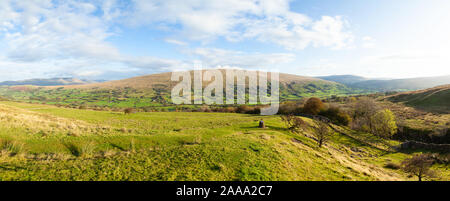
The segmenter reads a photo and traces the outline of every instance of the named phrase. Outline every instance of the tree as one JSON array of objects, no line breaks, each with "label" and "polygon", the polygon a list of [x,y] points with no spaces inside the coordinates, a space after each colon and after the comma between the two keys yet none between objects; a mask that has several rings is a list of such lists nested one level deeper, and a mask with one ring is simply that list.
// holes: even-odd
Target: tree
[{"label": "tree", "polygon": [[405,172],[418,177],[418,181],[423,181],[421,180],[425,177],[432,178],[436,177],[436,173],[430,169],[433,163],[433,159],[427,154],[417,154],[412,157],[407,159],[402,162],[402,170]]},{"label": "tree", "polygon": [[367,132],[368,132],[372,131],[373,125],[372,126],[373,121],[371,121],[371,118],[379,111],[379,107],[373,99],[366,97],[361,97],[354,105],[353,121],[352,126],[353,129],[361,130]]},{"label": "tree", "polygon": [[320,112],[325,109],[325,106],[322,101],[318,98],[314,97],[310,98],[309,98],[307,102],[305,104],[303,110],[304,112],[309,114],[316,115]]},{"label": "tree", "polygon": [[326,110],[324,110],[321,112],[319,114],[328,118],[335,124],[341,125],[348,126],[351,121],[351,117],[347,114],[344,112],[340,110],[340,108],[334,105],[332,105]]},{"label": "tree", "polygon": [[371,128],[371,132],[376,135],[383,138],[389,138],[393,136],[397,131],[397,124],[396,126],[395,116],[389,109],[385,109],[385,110],[378,111],[371,119],[371,123],[372,127]]},{"label": "tree", "polygon": [[313,132],[314,136],[315,135],[317,143],[318,143],[319,147],[323,147],[322,146],[325,142],[329,140],[329,139],[332,135],[332,131],[331,133],[329,126],[327,124],[320,121],[317,121],[317,125],[316,132]]},{"label": "tree", "polygon": [[299,133],[300,131],[306,123],[299,117],[295,116],[290,114],[291,115],[282,115],[281,117],[282,121],[284,121],[288,129],[289,130],[294,133]]}]

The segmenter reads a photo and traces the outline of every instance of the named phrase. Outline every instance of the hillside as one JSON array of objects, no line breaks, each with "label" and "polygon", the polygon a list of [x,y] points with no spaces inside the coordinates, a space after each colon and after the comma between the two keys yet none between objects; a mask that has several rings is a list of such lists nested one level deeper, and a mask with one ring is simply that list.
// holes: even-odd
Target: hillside
[{"label": "hillside", "polygon": [[361,76],[349,75],[332,75],[330,76],[322,76],[316,77],[320,79],[321,79],[335,82],[345,84],[351,84],[359,82],[368,80],[369,79]]},{"label": "hillside", "polygon": [[450,113],[450,85],[445,85],[423,90],[402,93],[391,96],[386,99],[393,102],[399,102],[403,103],[408,106],[415,107],[423,110],[444,113]]},{"label": "hillside", "polygon": [[450,75],[445,76],[427,77],[423,77],[403,79],[372,79],[359,76],[349,75],[334,75],[330,76],[326,76],[316,77],[318,78],[335,82],[347,85],[349,87],[362,90],[367,90],[371,92],[382,91],[380,92],[389,91],[407,91],[424,89],[433,87],[441,85],[450,84]]},{"label": "hillside", "polygon": [[446,75],[448,76],[428,77],[413,78],[403,79],[381,80],[369,80],[353,83],[348,86],[364,89],[374,90],[381,91],[407,91],[424,89],[433,87],[441,85],[450,84],[450,75]]},{"label": "hillside", "polygon": [[[47,87],[25,86],[0,87],[0,95],[12,100],[16,100],[39,103],[73,105],[89,105],[119,107],[142,107],[163,106],[171,103],[170,98],[171,89],[178,83],[171,81],[171,73],[161,73],[150,75],[137,77],[121,80],[82,85],[56,86]],[[328,97],[334,95],[343,95],[356,94],[360,92],[338,83],[315,78],[286,74],[281,73],[279,77],[280,85],[280,98],[283,100],[296,99],[315,96],[320,97]],[[193,80],[193,71],[190,72]],[[203,86],[207,86],[206,81]]]},{"label": "hillside", "polygon": [[[300,180],[410,180],[400,171],[383,167],[388,162],[398,163],[410,155],[403,153],[396,153],[384,148],[378,141],[372,145],[373,137],[366,138],[364,134],[337,127],[343,133],[335,133],[331,141],[320,149],[309,133],[314,132],[314,120],[304,118],[308,125],[301,134],[294,134],[288,131],[278,116],[257,116],[241,114],[209,113],[138,113],[129,115],[113,112],[59,108],[52,106],[6,102],[0,102],[0,118],[4,121],[0,125],[1,157],[0,180],[161,180],[165,181],[180,180],[224,180],[228,181],[245,180],[259,181]],[[267,129],[257,129],[257,122],[262,119],[266,122]]]},{"label": "hillside", "polygon": [[94,83],[98,82],[99,81],[94,81],[82,79],[72,78],[51,78],[49,79],[32,79],[17,81],[8,81],[0,82],[0,86],[13,86],[24,85],[45,86],[66,85],[78,85]]},{"label": "hillside", "polygon": [[[121,80],[98,83],[89,84],[78,86],[65,86],[65,88],[132,88],[136,89],[149,88],[154,88],[159,86],[163,86],[170,87],[177,83],[170,81],[172,73],[167,71],[166,73],[162,73],[149,75],[130,78]],[[336,86],[342,86],[335,82],[323,80],[321,79],[310,77],[294,75],[290,74],[280,73],[279,76],[280,85],[287,86],[295,84],[305,86],[312,83],[317,83],[325,85]],[[219,69],[223,75],[223,79],[225,82],[226,70],[222,69]],[[194,71],[189,71],[192,80],[194,75]],[[270,74],[269,76],[269,82],[270,80]]]}]

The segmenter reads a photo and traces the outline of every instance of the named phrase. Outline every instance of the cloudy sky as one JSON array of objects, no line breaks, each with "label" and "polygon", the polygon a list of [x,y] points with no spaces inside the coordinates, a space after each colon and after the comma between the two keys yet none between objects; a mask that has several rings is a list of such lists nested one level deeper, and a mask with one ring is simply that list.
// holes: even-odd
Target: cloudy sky
[{"label": "cloudy sky", "polygon": [[119,79],[139,75],[176,70],[192,69],[194,61],[201,61],[204,67],[213,68],[236,67],[250,69],[276,69],[281,72],[310,76],[340,74],[352,74],[370,77],[401,78],[450,74],[450,1],[446,0],[339,0],[226,0],[94,0],[90,1],[76,0],[0,0],[0,81],[34,78],[65,77],[76,77],[94,79]]}]

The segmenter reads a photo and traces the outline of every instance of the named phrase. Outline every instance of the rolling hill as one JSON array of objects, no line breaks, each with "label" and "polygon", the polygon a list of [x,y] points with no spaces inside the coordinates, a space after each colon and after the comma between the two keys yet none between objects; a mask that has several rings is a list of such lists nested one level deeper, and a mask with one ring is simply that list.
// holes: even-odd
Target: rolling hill
[{"label": "rolling hill", "polygon": [[[170,81],[172,73],[170,72],[165,73],[153,74],[125,79],[100,83],[87,84],[83,85],[75,86],[65,86],[65,88],[132,88],[136,89],[151,88],[162,86],[170,87],[179,82]],[[333,86],[346,87],[341,84],[331,81],[323,80],[318,78],[302,76],[294,75],[290,74],[280,73],[279,76],[280,85],[282,85],[286,87],[295,88],[295,87],[291,85],[297,85],[306,86],[312,83],[317,83],[320,85],[329,86]],[[225,81],[226,71],[227,70],[221,69],[220,70],[223,76],[223,80]],[[189,71],[191,75],[191,79],[193,79],[194,71]],[[270,74],[268,80],[270,82]]]},{"label": "rolling hill", "polygon": [[[121,80],[98,83],[79,85],[49,86],[45,87],[27,86],[18,86],[4,87],[0,88],[0,95],[10,99],[31,102],[54,104],[62,104],[108,106],[115,107],[146,107],[167,105],[171,103],[170,98],[171,89],[179,82],[171,81],[171,73],[160,73]],[[342,95],[357,94],[359,92],[342,84],[330,81],[309,77],[280,73],[279,77],[280,85],[280,99],[285,100],[296,99],[315,96],[320,97],[328,97],[334,95]],[[224,76],[225,76],[225,70],[221,70]],[[194,71],[190,71],[192,78]],[[206,81],[203,86],[207,86]]]},{"label": "rolling hill", "polygon": [[351,84],[360,82],[365,81],[370,79],[361,76],[349,75],[332,75],[330,76],[321,76],[317,77],[317,78],[325,80],[332,81],[344,84]]},{"label": "rolling hill", "polygon": [[350,75],[334,75],[330,76],[317,77],[321,79],[337,82],[344,84],[350,87],[364,90],[375,91],[407,91],[424,89],[433,87],[441,85],[450,84],[450,75],[445,76],[427,77],[423,77],[403,79],[373,79]]},{"label": "rolling hill", "polygon": [[449,113],[450,109],[450,85],[443,85],[441,86],[435,87],[423,90],[407,92],[402,93],[391,96],[386,99],[393,102],[400,102],[406,105],[418,108],[423,110],[444,113]]}]

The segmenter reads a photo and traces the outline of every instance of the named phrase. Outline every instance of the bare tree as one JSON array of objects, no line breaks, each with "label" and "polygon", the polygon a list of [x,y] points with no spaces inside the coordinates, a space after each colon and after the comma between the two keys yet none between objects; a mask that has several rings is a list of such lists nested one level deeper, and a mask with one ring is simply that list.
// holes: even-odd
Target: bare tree
[{"label": "bare tree", "polygon": [[361,97],[354,105],[354,112],[353,119],[354,119],[352,127],[355,129],[366,131],[370,131],[374,128],[373,127],[371,119],[379,110],[379,108],[375,101],[373,99],[366,97]]},{"label": "bare tree", "polygon": [[405,159],[402,163],[402,170],[405,172],[418,177],[418,181],[423,181],[421,180],[425,177],[432,178],[436,177],[436,172],[430,169],[433,163],[433,159],[427,154],[417,154],[419,155],[415,155],[411,158]]},{"label": "bare tree", "polygon": [[284,121],[287,127],[291,132],[295,133],[299,133],[301,129],[302,129],[305,124],[305,123],[301,118],[294,115],[282,115],[281,117],[282,121]]},{"label": "bare tree", "polygon": [[317,121],[317,125],[316,132],[313,132],[313,133],[316,138],[317,144],[318,142],[319,147],[322,147],[323,144],[329,140],[329,139],[332,135],[332,133],[328,125],[327,124],[320,121]]}]

